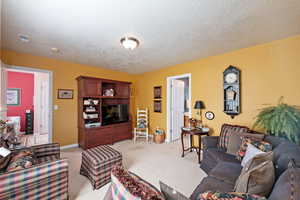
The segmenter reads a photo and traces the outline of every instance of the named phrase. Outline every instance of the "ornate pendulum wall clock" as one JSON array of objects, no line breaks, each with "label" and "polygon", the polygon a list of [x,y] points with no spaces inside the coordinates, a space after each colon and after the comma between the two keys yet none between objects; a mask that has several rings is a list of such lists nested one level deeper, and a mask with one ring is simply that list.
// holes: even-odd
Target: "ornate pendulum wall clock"
[{"label": "ornate pendulum wall clock", "polygon": [[223,80],[224,100],[224,113],[231,116],[231,118],[233,118],[241,112],[240,99],[240,70],[233,66],[229,66],[223,73]]}]

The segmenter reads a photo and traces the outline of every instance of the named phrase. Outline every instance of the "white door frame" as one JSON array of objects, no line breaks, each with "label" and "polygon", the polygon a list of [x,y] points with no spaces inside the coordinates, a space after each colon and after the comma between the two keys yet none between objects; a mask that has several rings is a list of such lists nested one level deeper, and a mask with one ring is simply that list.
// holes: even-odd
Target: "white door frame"
[{"label": "white door frame", "polygon": [[191,93],[192,81],[192,77],[191,73],[186,73],[188,74],[184,74],[175,76],[167,77],[167,125],[166,138],[166,142],[169,143],[171,142],[171,105],[172,105],[171,102],[172,101],[171,96],[172,98],[171,92],[171,88],[172,80],[180,79],[181,78],[189,78],[189,108],[190,108],[189,112],[190,118],[192,113],[191,100],[192,95]]},{"label": "white door frame", "polygon": [[47,73],[49,76],[49,113],[49,127],[48,142],[50,143],[54,142],[52,141],[53,139],[53,71],[40,69],[34,68],[25,67],[21,66],[7,65],[7,69],[27,71],[30,72],[38,72]]}]

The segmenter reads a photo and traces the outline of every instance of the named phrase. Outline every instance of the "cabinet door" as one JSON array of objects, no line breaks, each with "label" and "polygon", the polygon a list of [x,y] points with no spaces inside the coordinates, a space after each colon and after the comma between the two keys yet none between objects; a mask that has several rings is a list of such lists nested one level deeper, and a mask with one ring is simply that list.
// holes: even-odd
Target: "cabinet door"
[{"label": "cabinet door", "polygon": [[100,92],[101,90],[100,85],[100,81],[94,80],[84,80],[84,92],[83,90],[84,96],[94,96],[101,95]]},{"label": "cabinet door", "polygon": [[116,90],[117,94],[115,94],[119,97],[125,97],[129,98],[130,96],[130,88],[129,86],[131,85],[123,83],[118,83],[117,86],[117,92]]},{"label": "cabinet door", "polygon": [[94,130],[88,131],[88,148],[94,147],[96,146],[110,144],[112,143],[112,139],[111,134],[109,131],[109,130],[100,129],[98,130]]},{"label": "cabinet door", "polygon": [[112,141],[113,143],[116,142],[127,139],[132,139],[132,129],[131,122],[127,122],[129,123],[123,123],[116,125],[115,126],[111,131],[112,135]]}]

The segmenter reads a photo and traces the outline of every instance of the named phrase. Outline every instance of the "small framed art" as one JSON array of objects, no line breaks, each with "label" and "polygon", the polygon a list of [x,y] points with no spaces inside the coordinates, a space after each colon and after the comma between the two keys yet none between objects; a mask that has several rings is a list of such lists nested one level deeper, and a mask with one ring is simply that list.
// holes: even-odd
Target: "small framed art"
[{"label": "small framed art", "polygon": [[160,86],[155,86],[154,89],[154,99],[160,99],[162,98],[161,95],[162,97],[161,92],[162,87]]},{"label": "small framed art", "polygon": [[6,102],[8,106],[19,106],[21,103],[21,89],[19,88],[8,88],[6,92]]},{"label": "small framed art", "polygon": [[154,112],[162,113],[160,112],[162,112],[162,108],[161,110],[162,107],[161,102],[160,100],[154,100]]},{"label": "small framed art", "polygon": [[58,89],[58,97],[56,98],[61,99],[73,99],[73,90],[71,89]]}]

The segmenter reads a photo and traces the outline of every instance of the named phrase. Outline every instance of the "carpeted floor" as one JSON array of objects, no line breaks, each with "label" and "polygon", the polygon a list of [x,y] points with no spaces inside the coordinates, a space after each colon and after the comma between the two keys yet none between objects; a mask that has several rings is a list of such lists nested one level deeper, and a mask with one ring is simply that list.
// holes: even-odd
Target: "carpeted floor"
[{"label": "carpeted floor", "polygon": [[[152,143],[148,144],[142,141],[135,144],[129,140],[128,140],[114,144],[112,147],[121,152],[123,156],[123,164],[125,168],[135,173],[149,182],[159,188],[159,179],[189,197],[192,192],[206,174],[199,167],[197,160],[197,156],[195,152],[189,153],[183,158],[181,156],[181,143],[177,142],[169,144],[156,144]],[[78,148],[62,150],[62,157],[69,158],[69,162],[70,166],[69,170],[70,182],[70,199],[97,199],[102,200],[107,190],[109,184],[106,185],[98,190],[93,190],[89,181],[86,177],[80,175],[79,171],[81,163],[81,154],[82,150]]]}]

